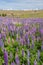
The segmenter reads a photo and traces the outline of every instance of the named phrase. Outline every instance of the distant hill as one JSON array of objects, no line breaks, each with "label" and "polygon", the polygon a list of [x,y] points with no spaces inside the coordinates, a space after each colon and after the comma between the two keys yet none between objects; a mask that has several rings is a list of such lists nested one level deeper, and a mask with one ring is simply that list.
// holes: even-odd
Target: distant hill
[{"label": "distant hill", "polygon": [[14,17],[27,18],[43,18],[43,10],[28,10],[30,11],[26,10],[28,11],[20,10],[21,11],[15,10],[17,11],[13,10],[0,10],[0,16],[3,16]]}]

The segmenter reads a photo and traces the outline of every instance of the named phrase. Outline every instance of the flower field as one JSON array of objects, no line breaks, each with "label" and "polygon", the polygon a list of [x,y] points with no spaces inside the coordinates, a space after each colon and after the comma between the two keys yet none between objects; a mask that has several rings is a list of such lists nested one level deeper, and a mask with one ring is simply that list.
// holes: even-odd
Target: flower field
[{"label": "flower field", "polygon": [[43,65],[43,18],[20,18],[6,17],[0,17],[0,65]]}]

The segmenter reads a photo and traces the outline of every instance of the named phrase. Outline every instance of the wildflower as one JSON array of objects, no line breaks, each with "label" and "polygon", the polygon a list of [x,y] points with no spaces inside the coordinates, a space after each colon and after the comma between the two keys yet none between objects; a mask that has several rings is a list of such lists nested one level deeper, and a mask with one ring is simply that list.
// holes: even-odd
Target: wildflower
[{"label": "wildflower", "polygon": [[0,32],[0,39],[2,39],[2,34]]},{"label": "wildflower", "polygon": [[35,58],[34,65],[37,65],[37,62]]},{"label": "wildflower", "polygon": [[0,47],[4,48],[2,47],[4,47],[4,44],[1,38],[0,40]]},{"label": "wildflower", "polygon": [[34,45],[35,47],[34,42],[32,39],[32,43],[31,48],[34,49]]},{"label": "wildflower", "polygon": [[15,65],[14,61],[13,63],[12,61],[11,65]]},{"label": "wildflower", "polygon": [[19,65],[20,65],[20,61],[17,53],[16,52],[15,60],[16,64]]},{"label": "wildflower", "polygon": [[27,58],[31,57],[30,56],[30,52],[31,51],[27,50]]},{"label": "wildflower", "polygon": [[40,53],[39,49],[37,53],[38,57],[37,56],[39,62],[40,58]]},{"label": "wildflower", "polygon": [[24,49],[22,49],[22,56],[26,55],[25,54]]},{"label": "wildflower", "polygon": [[6,50],[4,50],[4,61],[6,65],[8,65],[8,54]]}]

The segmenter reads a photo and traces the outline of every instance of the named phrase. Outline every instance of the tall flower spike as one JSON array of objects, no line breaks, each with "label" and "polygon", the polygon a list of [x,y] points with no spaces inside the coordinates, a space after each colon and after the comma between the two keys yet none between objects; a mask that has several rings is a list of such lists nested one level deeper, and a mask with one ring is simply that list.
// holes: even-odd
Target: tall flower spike
[{"label": "tall flower spike", "polygon": [[4,48],[4,61],[6,65],[8,65],[8,54],[6,50]]},{"label": "tall flower spike", "polygon": [[30,56],[30,52],[31,51],[27,50],[27,58],[31,57]]},{"label": "tall flower spike", "polygon": [[11,65],[15,65],[14,61],[13,63],[12,61]]},{"label": "tall flower spike", "polygon": [[39,62],[40,58],[40,51],[38,49],[38,54],[37,52],[38,56],[37,58]]},{"label": "tall flower spike", "polygon": [[15,60],[16,64],[19,65],[20,65],[20,61],[17,53],[16,52]]},{"label": "tall flower spike", "polygon": [[4,48],[4,44],[1,38],[0,43],[0,47],[3,48]]},{"label": "tall flower spike", "polygon": [[22,56],[26,55],[25,54],[24,49],[22,49]]},{"label": "tall flower spike", "polygon": [[34,65],[37,65],[37,62],[35,58]]}]

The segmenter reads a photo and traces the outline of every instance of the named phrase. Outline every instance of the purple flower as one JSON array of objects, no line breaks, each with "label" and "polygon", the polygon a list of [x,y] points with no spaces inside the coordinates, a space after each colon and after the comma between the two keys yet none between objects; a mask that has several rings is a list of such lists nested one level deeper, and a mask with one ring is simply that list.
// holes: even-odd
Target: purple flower
[{"label": "purple flower", "polygon": [[20,38],[20,41],[21,45],[24,45],[24,39],[22,38]]},{"label": "purple flower", "polygon": [[37,58],[39,62],[40,58],[40,51],[38,49],[37,55],[39,56]]},{"label": "purple flower", "polygon": [[35,58],[34,65],[37,65],[37,62]]},{"label": "purple flower", "polygon": [[2,40],[0,40],[0,47],[2,47],[3,49],[4,45],[4,44]]},{"label": "purple flower", "polygon": [[24,49],[22,49],[22,56],[26,55],[25,54]]},{"label": "purple flower", "polygon": [[27,43],[28,47],[30,44],[30,40],[28,38]]},{"label": "purple flower", "polygon": [[8,54],[6,50],[4,50],[4,61],[6,65],[8,65]]},{"label": "purple flower", "polygon": [[25,34],[25,39],[27,42],[28,36],[28,34]]},{"label": "purple flower", "polygon": [[43,34],[43,29],[40,29],[41,34]]},{"label": "purple flower", "polygon": [[11,65],[15,65],[14,61],[13,63],[12,61]]},{"label": "purple flower", "polygon": [[30,52],[31,51],[27,50],[27,58],[31,57],[30,56]]},{"label": "purple flower", "polygon": [[2,34],[0,32],[0,40],[2,38]]},{"label": "purple flower", "polygon": [[18,55],[19,54],[16,54],[15,59],[16,64],[19,65],[20,65],[20,61]]},{"label": "purple flower", "polygon": [[32,41],[31,49],[35,49],[34,48],[35,44],[34,46],[34,41],[32,40]]}]

